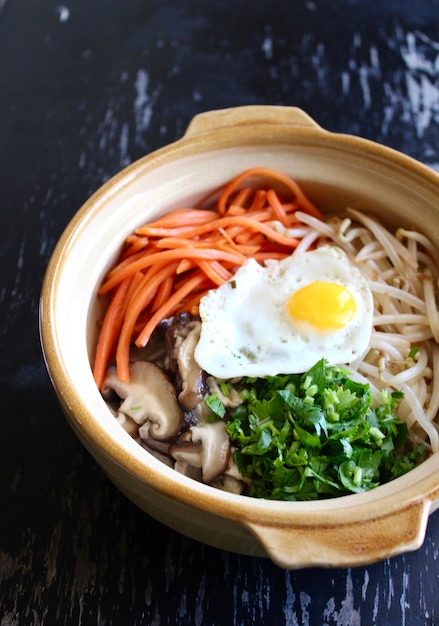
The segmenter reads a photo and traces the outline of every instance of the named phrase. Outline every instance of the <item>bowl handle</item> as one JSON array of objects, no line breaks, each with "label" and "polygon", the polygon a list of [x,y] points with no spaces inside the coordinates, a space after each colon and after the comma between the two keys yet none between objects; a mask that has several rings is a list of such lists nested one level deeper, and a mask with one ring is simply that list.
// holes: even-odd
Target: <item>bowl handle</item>
[{"label": "bowl handle", "polygon": [[279,124],[293,126],[304,126],[322,130],[320,126],[307,114],[302,109],[295,107],[274,106],[268,105],[249,105],[200,113],[193,118],[186,130],[185,137],[191,136],[224,128],[229,128],[237,126],[246,125]]},{"label": "bowl handle", "polygon": [[412,503],[397,511],[363,521],[349,522],[345,524],[333,525],[277,525],[260,522],[246,522],[246,526],[257,538],[271,559],[280,566],[289,569],[300,567],[328,566],[347,567],[370,564],[398,554],[419,548],[424,540],[431,503],[426,500]]}]

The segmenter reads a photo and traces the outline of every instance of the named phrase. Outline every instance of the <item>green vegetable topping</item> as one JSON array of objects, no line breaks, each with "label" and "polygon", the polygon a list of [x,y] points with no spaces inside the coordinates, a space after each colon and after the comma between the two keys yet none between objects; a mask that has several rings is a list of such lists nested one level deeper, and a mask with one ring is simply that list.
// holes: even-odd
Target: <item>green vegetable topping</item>
[{"label": "green vegetable topping", "polygon": [[415,346],[412,346],[409,353],[409,358],[414,359],[416,355],[420,350],[420,348]]},{"label": "green vegetable topping", "polygon": [[214,393],[205,398],[205,403],[212,411],[214,413],[221,418],[225,417],[226,408],[216,393]]},{"label": "green vegetable topping", "polygon": [[[324,359],[304,374],[256,378],[245,378],[240,381],[242,403],[227,417],[226,427],[235,448],[235,458],[242,475],[251,479],[249,495],[263,498],[281,500],[310,500],[366,491],[401,475],[414,467],[423,455],[424,447],[413,448],[408,441],[408,430],[405,422],[400,421],[395,412],[403,393],[382,391],[380,406],[374,406],[369,386],[350,379],[345,369],[328,365]],[[206,399],[208,405],[220,418],[225,416],[226,408],[214,393]]]}]

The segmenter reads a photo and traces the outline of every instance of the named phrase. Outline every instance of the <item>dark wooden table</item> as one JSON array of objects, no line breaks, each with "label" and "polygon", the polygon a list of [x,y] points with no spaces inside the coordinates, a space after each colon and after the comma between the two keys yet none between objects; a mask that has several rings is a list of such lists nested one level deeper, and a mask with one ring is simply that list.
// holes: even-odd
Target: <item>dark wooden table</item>
[{"label": "dark wooden table", "polygon": [[58,406],[42,360],[38,332],[38,302],[43,273],[57,238],[84,200],[115,172],[137,158],[180,137],[196,112],[244,104],[264,103],[300,106],[327,130],[358,134],[392,146],[439,170],[439,0],[271,0],[6,0],[0,11],[0,103],[1,337],[0,540],[0,625],[205,625],[420,626],[439,624],[438,563],[439,515],[431,515],[424,545],[418,551],[363,568],[283,571],[269,561],[222,552],[182,537],[141,513],[113,487],[73,436]]}]

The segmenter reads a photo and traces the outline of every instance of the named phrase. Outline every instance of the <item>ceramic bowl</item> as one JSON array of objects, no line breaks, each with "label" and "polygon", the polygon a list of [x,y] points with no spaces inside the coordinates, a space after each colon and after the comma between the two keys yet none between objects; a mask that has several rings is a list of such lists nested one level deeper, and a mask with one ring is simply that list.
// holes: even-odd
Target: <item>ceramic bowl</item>
[{"label": "ceramic bowl", "polygon": [[42,291],[40,317],[41,338],[48,370],[62,407],[75,433],[115,485],[146,513],[184,535],[219,548],[251,555],[267,556],[285,569],[315,566],[338,567],[363,565],[418,548],[423,541],[429,514],[437,508],[439,495],[439,458],[437,454],[406,475],[371,491],[323,501],[289,503],[260,500],[217,490],[177,473],[149,454],[124,431],[111,414],[94,383],[89,362],[96,342],[97,286],[116,259],[124,238],[137,226],[175,207],[189,206],[243,170],[260,164],[287,172],[300,182],[313,202],[325,211],[338,211],[348,206],[372,211],[391,224],[419,226],[439,247],[439,175],[401,153],[357,137],[326,132],[299,108],[250,106],[200,114],[192,120],[183,138],[139,160],[108,181],[83,206],[68,225],[54,251],[47,270]]}]

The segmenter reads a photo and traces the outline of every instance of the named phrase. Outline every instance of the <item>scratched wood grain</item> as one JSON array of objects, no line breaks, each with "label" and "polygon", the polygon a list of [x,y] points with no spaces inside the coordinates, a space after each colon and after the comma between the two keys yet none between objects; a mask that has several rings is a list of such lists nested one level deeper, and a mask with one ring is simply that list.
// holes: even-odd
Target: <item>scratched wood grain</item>
[{"label": "scratched wood grain", "polygon": [[300,106],[327,130],[359,134],[398,149],[439,170],[439,3],[435,1],[291,1],[149,0],[38,0],[6,0],[0,11],[0,230],[1,236],[0,337],[3,366],[0,371],[2,396],[0,454],[0,625],[186,625],[421,626],[439,624],[438,575],[439,514],[431,516],[424,545],[418,551],[363,568],[283,571],[268,561],[227,553],[184,538],[144,515],[116,491],[75,438],[63,418],[42,361],[38,335],[38,301],[44,269],[57,238],[80,205],[103,182],[131,161],[181,136],[191,118],[200,111],[243,104],[264,103]]}]

